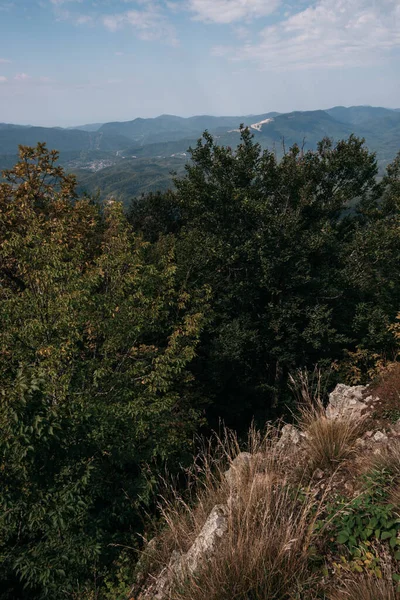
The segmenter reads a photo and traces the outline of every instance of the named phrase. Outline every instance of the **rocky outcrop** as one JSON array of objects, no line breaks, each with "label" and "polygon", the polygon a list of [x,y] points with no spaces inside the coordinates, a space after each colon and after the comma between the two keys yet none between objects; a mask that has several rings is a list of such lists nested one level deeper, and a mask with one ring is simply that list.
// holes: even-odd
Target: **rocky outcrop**
[{"label": "rocky outcrop", "polygon": [[[267,467],[267,461],[264,455],[241,452],[231,463],[224,475],[228,490],[227,503],[218,505],[213,508],[195,541],[186,553],[173,552],[167,566],[155,577],[144,586],[141,593],[133,596],[139,600],[168,600],[172,584],[179,579],[183,580],[187,575],[199,572],[207,561],[218,551],[218,545],[228,530],[230,513],[238,499],[238,495],[244,481],[251,480],[252,484],[257,485],[258,480],[265,488],[267,480],[273,479],[274,475]],[[368,411],[373,410],[374,404],[380,400],[370,394],[368,386],[348,386],[339,384],[329,396],[329,402],[325,411],[326,419],[334,419],[351,417],[356,421],[364,418]],[[276,447],[287,456],[292,453],[304,454],[307,443],[307,434],[290,424],[283,426]],[[391,436],[400,437],[400,420],[388,431],[366,431],[355,445],[371,449],[373,453],[380,452],[380,448],[384,448]],[[316,469],[313,475],[314,482],[320,482],[320,489],[325,489],[325,473],[320,469]],[[343,486],[351,485],[347,481],[343,481]]]},{"label": "rocky outcrop", "polygon": [[249,453],[245,452],[241,452],[232,462],[230,467],[225,473],[225,478],[230,488],[233,489],[237,487],[238,482],[250,476],[251,466],[253,460],[253,456]]},{"label": "rocky outcrop", "polygon": [[218,542],[227,530],[228,524],[227,518],[229,510],[227,505],[217,505],[212,510],[201,531],[193,544],[186,554],[181,554],[177,552],[173,552],[169,563],[139,596],[139,600],[167,600],[173,582],[180,579],[184,579],[186,575],[196,573],[201,567],[213,554],[217,548]]},{"label": "rocky outcrop", "polygon": [[368,395],[368,386],[349,386],[339,383],[329,396],[329,402],[326,409],[326,414],[327,418],[332,419],[342,417],[351,417],[356,419],[361,417],[368,408],[368,403],[374,398],[370,395]]},{"label": "rocky outcrop", "polygon": [[291,448],[295,449],[299,447],[303,442],[305,438],[305,434],[291,424],[286,424],[282,429],[280,438],[277,443],[279,449],[289,449]]}]

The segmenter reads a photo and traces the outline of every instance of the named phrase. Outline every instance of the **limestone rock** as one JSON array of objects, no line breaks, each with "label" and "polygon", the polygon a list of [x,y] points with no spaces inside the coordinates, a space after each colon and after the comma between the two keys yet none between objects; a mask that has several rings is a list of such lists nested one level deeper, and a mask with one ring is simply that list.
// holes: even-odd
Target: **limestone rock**
[{"label": "limestone rock", "polygon": [[375,441],[373,442],[384,443],[388,441],[388,437],[385,433],[380,431],[376,431],[372,438]]},{"label": "limestone rock", "polygon": [[226,479],[228,483],[231,488],[236,488],[241,480],[245,477],[249,476],[251,468],[252,456],[250,453],[245,452],[241,452],[232,462],[231,466],[224,474]]},{"label": "limestone rock", "polygon": [[328,419],[333,419],[341,417],[352,417],[356,419],[361,417],[362,413],[366,409],[366,405],[364,399],[367,390],[367,386],[349,386],[342,384],[338,384],[334,390],[329,396],[329,403],[326,409],[326,415]]},{"label": "limestone rock", "polygon": [[214,554],[218,542],[223,536],[227,530],[228,526],[228,509],[226,505],[216,505],[211,512],[200,533],[184,558],[184,567],[192,573],[196,572],[200,567],[202,562]]},{"label": "limestone rock", "polygon": [[295,426],[288,424],[283,427],[281,432],[281,436],[277,444],[278,448],[288,448],[292,447],[294,448],[300,446],[304,438],[304,434],[302,434]]},{"label": "limestone rock", "polygon": [[139,600],[167,600],[174,580],[185,577],[187,573],[193,574],[199,570],[204,562],[212,556],[216,550],[218,542],[227,530],[228,526],[228,507],[225,505],[216,505],[211,512],[204,525],[200,533],[186,554],[181,554],[177,552],[173,552],[168,566],[163,569],[156,578],[146,589],[143,593],[139,595]]}]

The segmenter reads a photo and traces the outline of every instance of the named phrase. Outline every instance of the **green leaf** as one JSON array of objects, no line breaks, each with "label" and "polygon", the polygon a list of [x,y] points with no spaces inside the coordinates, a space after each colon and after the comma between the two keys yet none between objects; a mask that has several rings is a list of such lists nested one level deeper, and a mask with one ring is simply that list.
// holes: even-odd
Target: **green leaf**
[{"label": "green leaf", "polygon": [[349,535],[347,531],[343,531],[339,533],[337,537],[337,543],[341,544],[345,544],[349,539]]}]

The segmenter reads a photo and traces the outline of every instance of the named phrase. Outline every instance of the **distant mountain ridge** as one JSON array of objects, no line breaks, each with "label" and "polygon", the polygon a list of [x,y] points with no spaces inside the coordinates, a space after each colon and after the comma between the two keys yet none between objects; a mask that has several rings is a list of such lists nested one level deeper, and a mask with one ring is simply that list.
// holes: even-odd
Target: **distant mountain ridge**
[{"label": "distant mountain ridge", "polygon": [[205,130],[209,131],[220,145],[235,147],[240,139],[239,125],[243,124],[251,129],[255,139],[262,147],[271,149],[280,157],[283,152],[283,146],[287,148],[296,143],[306,149],[315,149],[318,142],[326,135],[336,141],[348,137],[351,133],[364,138],[369,149],[376,152],[381,170],[400,151],[400,109],[365,106],[336,106],[325,110],[297,111],[286,113],[270,112],[257,115],[233,116],[220,116],[200,115],[187,118],[166,114],[153,118],[138,118],[124,122],[94,123],[71,128],[29,126],[0,123],[0,169],[9,168],[15,163],[19,144],[33,146],[40,142],[45,142],[49,148],[60,150],[60,162],[69,171],[76,173],[82,190],[92,194],[99,190],[101,199],[113,195],[120,197],[127,203],[132,197],[150,190],[165,189],[171,185],[171,170],[180,172],[189,158],[187,151],[189,147],[194,145]]},{"label": "distant mountain ridge", "polygon": [[28,126],[0,123],[0,154],[16,154],[18,144],[32,145],[41,140],[62,152],[94,150],[123,153],[126,149],[139,148],[147,145],[197,139],[205,129],[222,137],[236,132],[241,123],[250,127],[262,144],[275,143],[283,139],[288,143],[302,143],[304,138],[308,147],[313,147],[317,141],[326,135],[338,139],[353,132],[360,135],[379,136],[380,130],[398,126],[400,109],[389,109],[381,107],[361,106],[344,107],[337,106],[326,110],[298,111],[287,113],[272,112],[256,115],[232,116],[220,116],[200,115],[187,118],[166,114],[153,118],[139,118],[123,122],[94,123],[70,128]]}]

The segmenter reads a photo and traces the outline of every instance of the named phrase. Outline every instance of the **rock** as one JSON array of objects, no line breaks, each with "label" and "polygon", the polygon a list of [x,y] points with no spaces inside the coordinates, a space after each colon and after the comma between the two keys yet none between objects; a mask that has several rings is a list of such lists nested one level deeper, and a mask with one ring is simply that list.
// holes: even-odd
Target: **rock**
[{"label": "rock", "polygon": [[250,474],[252,458],[253,458],[251,454],[246,452],[241,452],[232,462],[231,466],[224,474],[226,479],[228,483],[231,488],[236,488],[242,479],[245,477],[247,478]]},{"label": "rock", "polygon": [[373,435],[373,437],[372,438],[374,442],[383,443],[387,442],[388,441],[388,437],[384,432],[378,431]]},{"label": "rock", "polygon": [[164,568],[153,582],[139,595],[138,600],[167,600],[170,594],[171,586],[174,580],[185,577],[188,573],[193,574],[199,570],[205,561],[209,559],[215,552],[219,541],[227,530],[228,526],[228,517],[229,510],[226,505],[216,505],[211,512],[197,538],[186,554],[181,554],[175,551],[173,552],[170,560],[168,566]]},{"label": "rock", "polygon": [[301,433],[297,428],[292,425],[288,424],[283,427],[281,431],[281,436],[277,444],[277,448],[297,447],[301,444],[304,438],[304,434]]},{"label": "rock", "polygon": [[218,541],[222,538],[228,527],[228,507],[225,505],[218,505],[213,508],[210,514],[200,533],[184,558],[183,566],[188,569],[190,573],[195,573],[199,568],[204,560],[206,560],[214,554]]},{"label": "rock", "polygon": [[181,562],[184,556],[173,550],[168,566],[163,568],[155,580],[138,596],[138,600],[167,600],[171,587],[172,582],[177,573],[181,568]]},{"label": "rock", "polygon": [[334,390],[329,396],[329,403],[326,409],[326,415],[328,419],[333,419],[341,417],[352,417],[356,419],[361,417],[362,413],[366,409],[366,405],[363,399],[365,396],[367,388],[366,386],[347,386],[343,384],[338,384]]},{"label": "rock", "polygon": [[317,468],[314,472],[313,476],[314,476],[315,479],[323,479],[324,475],[324,471],[320,470],[322,469]]}]

